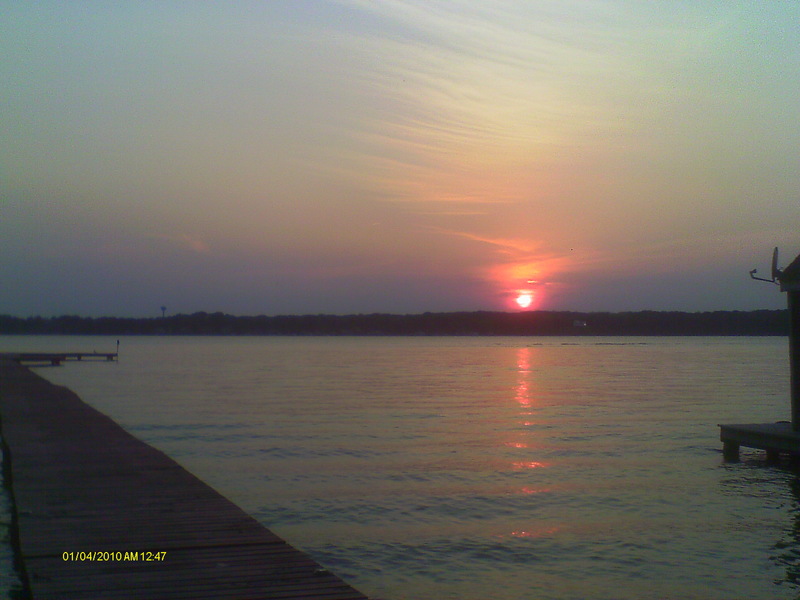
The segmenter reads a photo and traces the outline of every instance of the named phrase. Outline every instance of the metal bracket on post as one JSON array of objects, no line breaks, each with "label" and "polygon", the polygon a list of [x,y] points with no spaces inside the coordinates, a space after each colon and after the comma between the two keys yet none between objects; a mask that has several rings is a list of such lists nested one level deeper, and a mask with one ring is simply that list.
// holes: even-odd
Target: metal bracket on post
[{"label": "metal bracket on post", "polygon": [[755,275],[757,273],[757,269],[752,269],[749,273],[752,279],[778,284],[778,281],[783,273],[777,266],[778,258],[778,247],[775,247],[773,251],[772,261],[771,266],[771,279],[762,278]]}]

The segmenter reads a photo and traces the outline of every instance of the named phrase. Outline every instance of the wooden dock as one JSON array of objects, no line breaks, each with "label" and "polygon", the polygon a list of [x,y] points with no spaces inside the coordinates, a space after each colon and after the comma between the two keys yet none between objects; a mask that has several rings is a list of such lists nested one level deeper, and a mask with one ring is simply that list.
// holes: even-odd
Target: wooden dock
[{"label": "wooden dock", "polygon": [[786,453],[796,457],[800,456],[800,432],[794,431],[791,422],[776,422],[778,423],[720,425],[720,439],[723,443],[723,454],[726,460],[738,460],[740,446],[765,450],[769,461],[778,460],[780,453]]},{"label": "wooden dock", "polygon": [[771,280],[755,276],[755,269],[750,272],[752,278],[773,283],[779,283],[782,292],[787,292],[788,309],[790,322],[789,338],[790,395],[791,421],[761,424],[744,424],[720,425],[720,438],[723,443],[723,454],[726,460],[738,460],[740,446],[766,450],[768,461],[776,461],[781,453],[789,453],[796,462],[800,455],[800,255],[797,256],[789,266],[782,270],[778,268],[778,247],[773,250]]},{"label": "wooden dock", "polygon": [[0,421],[15,510],[18,549],[29,594],[36,600],[61,599],[198,599],[367,600],[364,595],[268,530],[163,453],[133,437],[107,417],[84,403],[71,390],[51,384],[25,367],[8,358],[0,359]]},{"label": "wooden dock", "polygon": [[0,359],[5,358],[21,364],[35,363],[36,364],[41,363],[54,365],[59,365],[63,362],[70,360],[80,361],[85,360],[96,360],[115,361],[118,357],[118,353],[79,352],[57,353],[53,353],[32,352],[30,353],[4,353],[0,354]]}]

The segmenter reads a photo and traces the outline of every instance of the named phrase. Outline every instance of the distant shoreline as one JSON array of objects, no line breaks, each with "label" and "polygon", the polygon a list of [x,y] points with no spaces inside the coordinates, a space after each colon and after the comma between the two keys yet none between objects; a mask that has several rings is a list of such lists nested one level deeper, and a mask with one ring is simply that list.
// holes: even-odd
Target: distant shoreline
[{"label": "distant shoreline", "polygon": [[783,336],[789,333],[789,310],[776,310],[692,312],[669,311],[603,312],[546,311],[498,312],[487,311],[407,314],[300,315],[254,316],[234,316],[220,312],[210,313],[202,312],[150,318],[90,317],[68,316],[22,318],[0,314],[0,335],[152,335],[269,336],[287,335],[350,336],[681,336]]}]

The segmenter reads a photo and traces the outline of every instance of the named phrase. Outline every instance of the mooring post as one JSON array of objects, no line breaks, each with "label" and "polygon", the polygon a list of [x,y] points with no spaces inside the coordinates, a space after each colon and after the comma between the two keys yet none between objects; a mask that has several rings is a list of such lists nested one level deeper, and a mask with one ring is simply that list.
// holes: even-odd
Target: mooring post
[{"label": "mooring post", "polygon": [[767,462],[772,464],[776,464],[780,462],[780,451],[776,449],[772,448],[766,448],[766,458]]},{"label": "mooring post", "polygon": [[773,256],[773,277],[779,282],[782,293],[787,291],[789,319],[789,348],[790,372],[791,417],[792,431],[800,431],[800,255],[798,255],[790,265],[783,270],[777,269],[777,247]]},{"label": "mooring post", "polygon": [[792,431],[800,431],[800,291],[796,290],[792,290],[788,292],[788,305],[790,321],[789,344],[790,378],[791,410]]},{"label": "mooring post", "polygon": [[739,458],[739,450],[740,448],[738,443],[734,441],[727,440],[723,442],[723,456],[726,462],[738,462]]}]

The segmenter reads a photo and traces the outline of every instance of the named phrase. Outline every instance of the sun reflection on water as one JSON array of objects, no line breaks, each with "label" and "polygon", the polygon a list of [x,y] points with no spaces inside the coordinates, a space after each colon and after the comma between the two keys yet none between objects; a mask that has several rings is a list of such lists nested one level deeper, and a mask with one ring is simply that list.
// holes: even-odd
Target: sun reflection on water
[{"label": "sun reflection on water", "polygon": [[553,488],[534,488],[526,486],[527,487],[522,487],[519,491],[519,493],[527,495],[539,494],[544,493],[551,492]]},{"label": "sun reflection on water", "polygon": [[[535,400],[532,363],[533,359],[533,350],[529,347],[519,347],[516,352],[516,365],[517,377],[514,389],[514,398],[520,409],[519,414],[524,417],[522,421],[523,427],[529,427],[534,424],[528,418],[534,411]],[[542,468],[547,466],[544,462],[537,460],[528,460],[526,455],[525,460],[517,460],[512,462],[513,469],[518,470]],[[529,439],[515,439],[505,443],[506,447],[516,448],[520,450],[535,447]],[[524,430],[523,434],[528,438],[531,434],[530,430]]]},{"label": "sun reflection on water", "polygon": [[532,403],[530,382],[531,364],[531,348],[527,347],[522,347],[517,350],[517,367],[518,377],[515,389],[515,400],[523,407],[531,407]]},{"label": "sun reflection on water", "polygon": [[515,470],[543,468],[547,466],[545,463],[538,461],[518,461],[511,464]]},{"label": "sun reflection on water", "polygon": [[506,442],[505,445],[509,447],[518,448],[527,448],[528,444],[524,442]]},{"label": "sun reflection on water", "polygon": [[537,538],[551,536],[559,531],[561,527],[549,527],[536,530],[515,530],[510,533],[511,537],[522,538]]}]

